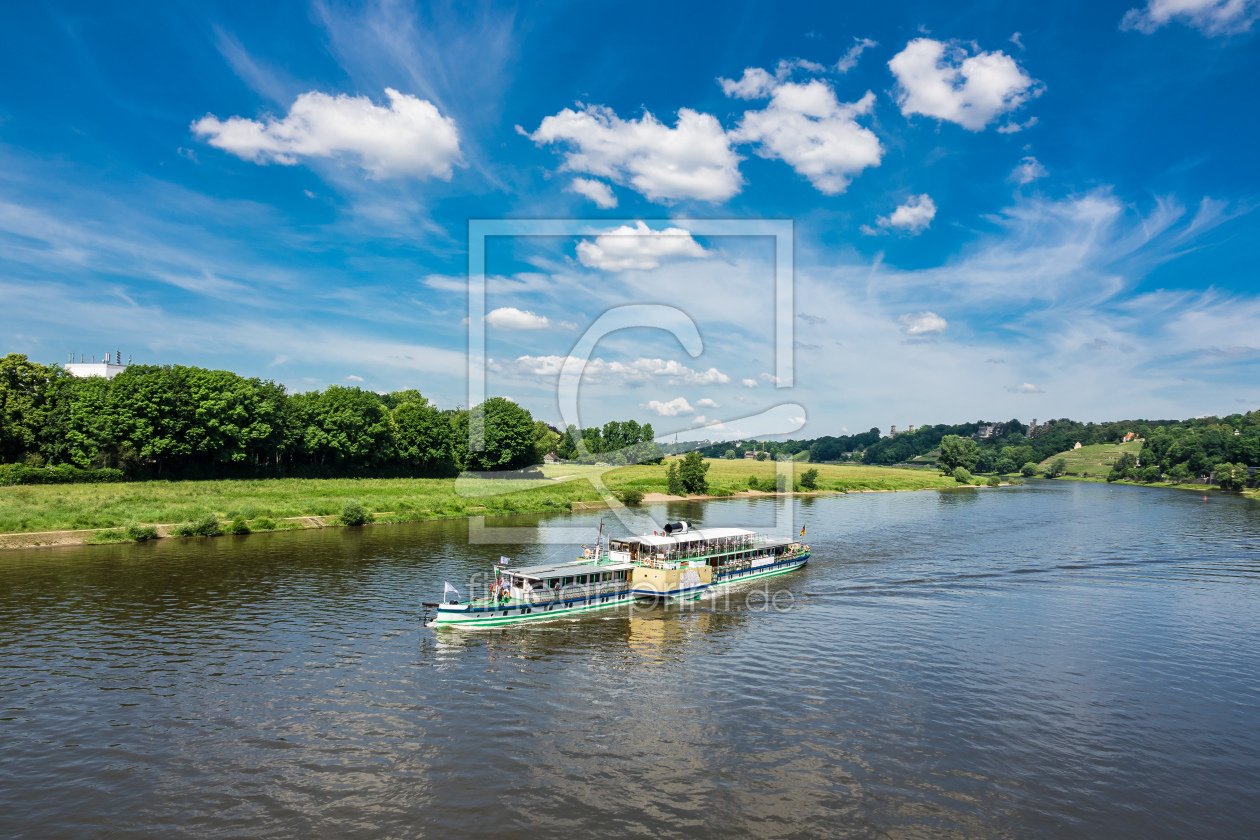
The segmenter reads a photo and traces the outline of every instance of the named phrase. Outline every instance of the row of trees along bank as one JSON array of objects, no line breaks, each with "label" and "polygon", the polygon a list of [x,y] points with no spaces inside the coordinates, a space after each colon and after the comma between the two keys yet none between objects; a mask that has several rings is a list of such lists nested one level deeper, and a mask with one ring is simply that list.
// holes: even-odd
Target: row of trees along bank
[{"label": "row of trees along bank", "polygon": [[[465,470],[509,470],[536,464],[559,443],[559,433],[510,400],[495,396],[472,411],[439,409],[414,389],[385,394],[334,385],[322,391],[291,394],[281,384],[198,367],[132,365],[112,379],[71,377],[59,367],[40,365],[17,353],[0,358],[0,462],[35,468],[55,467],[68,475],[74,470],[118,470],[130,479],[163,478],[177,479],[288,476],[394,476],[443,477]],[[484,426],[485,451],[469,451],[469,423]],[[52,476],[57,470],[40,469],[38,474]]]},{"label": "row of trees along bank", "polygon": [[1065,418],[1047,421],[1028,434],[1028,427],[1016,419],[994,425],[994,434],[975,441],[982,422],[928,426],[884,437],[876,427],[860,434],[795,441],[746,442],[732,449],[728,443],[713,444],[703,450],[707,457],[722,457],[732,450],[740,458],[746,449],[765,449],[770,457],[797,456],[806,451],[810,462],[851,461],[874,465],[900,464],[941,450],[945,439],[955,437],[974,441],[974,459],[963,465],[971,472],[1007,474],[1024,471],[1055,455],[1072,449],[1079,441],[1083,446],[1120,443],[1129,434],[1142,440],[1142,451],[1121,463],[1114,478],[1156,480],[1162,475],[1180,481],[1216,474],[1224,466],[1243,469],[1260,466],[1260,410],[1221,417],[1203,417],[1184,420],[1136,420],[1082,423]]}]

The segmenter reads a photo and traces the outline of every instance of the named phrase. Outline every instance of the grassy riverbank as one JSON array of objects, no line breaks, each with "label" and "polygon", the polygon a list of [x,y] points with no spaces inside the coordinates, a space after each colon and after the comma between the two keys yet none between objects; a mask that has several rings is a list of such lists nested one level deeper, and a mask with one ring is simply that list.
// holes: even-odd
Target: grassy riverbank
[{"label": "grassy riverbank", "polygon": [[[119,528],[127,523],[170,524],[193,521],[210,514],[224,520],[243,518],[256,530],[269,519],[282,527],[299,527],[281,520],[297,517],[322,517],[327,525],[348,500],[358,501],[381,522],[572,509],[575,502],[597,502],[600,496],[586,477],[599,473],[613,492],[634,488],[646,493],[666,491],[666,464],[612,469],[565,466],[545,467],[543,480],[413,479],[271,479],[242,481],[145,482],[87,485],[0,486],[0,533],[6,534]],[[933,471],[844,465],[817,465],[819,490],[913,490],[956,486],[952,480]],[[749,475],[764,480],[775,476],[774,462],[728,461],[710,460],[710,494],[720,496],[746,490]],[[794,464],[797,476],[811,465]]]},{"label": "grassy riverbank", "polygon": [[[1118,480],[1110,484],[1133,486],[1154,487],[1158,488],[1187,490],[1199,492],[1222,492],[1219,487],[1204,484],[1192,483],[1179,484],[1160,482],[1148,483],[1130,480]],[[1108,483],[1104,477],[1096,475],[1085,476],[1077,475],[1064,475],[1054,479],[1061,481],[1075,481],[1099,483]],[[1253,491],[1243,491],[1241,495],[1253,495]]]}]

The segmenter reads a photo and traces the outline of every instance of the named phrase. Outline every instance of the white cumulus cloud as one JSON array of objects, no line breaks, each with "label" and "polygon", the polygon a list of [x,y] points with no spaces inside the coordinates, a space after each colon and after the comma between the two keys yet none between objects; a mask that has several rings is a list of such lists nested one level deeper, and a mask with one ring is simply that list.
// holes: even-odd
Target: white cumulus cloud
[{"label": "white cumulus cloud", "polygon": [[1034,156],[1025,156],[1008,177],[1008,180],[1021,185],[1025,185],[1048,174],[1044,166]]},{"label": "white cumulus cloud", "polygon": [[745,378],[741,380],[741,386],[748,388],[753,388],[757,387],[758,383],[755,379]]},{"label": "white cumulus cloud", "polygon": [[1040,93],[1040,88],[1014,59],[1000,51],[983,52],[968,57],[964,48],[928,38],[919,38],[909,42],[888,64],[899,85],[897,100],[903,115],[919,114],[958,124],[971,131],[980,131],[998,117],[1021,106],[1031,97]]},{"label": "white cumulus cloud", "polygon": [[637,221],[634,227],[623,226],[603,232],[593,241],[584,241],[575,246],[579,260],[585,266],[611,271],[630,270],[648,270],[658,268],[662,261],[705,258],[712,255],[691,237],[689,232],[680,228],[670,228],[654,231],[641,221]]},{"label": "white cumulus cloud", "polygon": [[584,196],[603,209],[616,208],[618,202],[610,187],[605,183],[593,179],[581,178],[575,178],[566,189],[566,191],[576,193]]},{"label": "white cumulus cloud", "polygon": [[768,98],[780,81],[767,71],[761,68],[750,67],[744,70],[742,77],[738,81],[719,77],[718,81],[727,97],[749,100]]},{"label": "white cumulus cloud", "polygon": [[685,108],[679,110],[676,128],[670,128],[646,111],[638,120],[623,120],[607,107],[588,105],[577,110],[567,109],[543,119],[538,129],[527,136],[538,145],[561,143],[569,146],[561,168],[626,184],[653,201],[669,202],[686,199],[720,203],[740,192],[744,181],[737,168],[741,158],[733,150],[729,139],[716,117]]},{"label": "white cumulus cloud", "polygon": [[1207,35],[1213,36],[1248,31],[1260,14],[1260,0],[1148,0],[1146,7],[1130,9],[1123,18],[1120,25],[1121,29],[1138,31],[1149,34],[1175,20],[1195,28]]},{"label": "white cumulus cloud", "polygon": [[899,317],[903,332],[909,335],[919,335],[943,332],[947,327],[947,321],[942,317],[930,311],[925,311],[918,313],[908,313]]},{"label": "white cumulus cloud", "polygon": [[404,176],[427,176],[450,180],[453,166],[461,162],[458,130],[453,120],[442,115],[432,103],[387,87],[388,107],[378,105],[366,96],[329,95],[315,90],[299,95],[283,120],[268,116],[262,121],[236,116],[221,120],[210,114],[192,123],[191,130],[211,145],[253,162],[293,165],[303,158],[343,158],[352,160],[376,178]]},{"label": "white cumulus cloud", "polygon": [[721,406],[710,398],[702,398],[695,403],[696,407],[701,408],[716,408]]},{"label": "white cumulus cloud", "polygon": [[[871,91],[855,103],[840,103],[830,85],[816,79],[805,83],[786,82],[773,87],[767,107],[761,110],[745,112],[738,126],[731,134],[733,141],[756,144],[755,153],[764,158],[781,159],[810,181],[816,189],[827,195],[841,194],[856,175],[866,168],[879,165],[884,150],[874,132],[858,123],[857,118],[870,113],[876,99]],[[745,71],[745,81],[751,71]]]},{"label": "white cumulus cloud", "polygon": [[916,234],[927,228],[935,216],[937,208],[930,196],[925,194],[910,197],[904,204],[897,207],[891,215],[877,219],[877,223],[882,227],[893,227]]},{"label": "white cumulus cloud", "polygon": [[519,330],[544,329],[551,326],[549,319],[529,311],[525,311],[512,307],[502,307],[485,314],[485,322],[494,327],[501,329]]},{"label": "white cumulus cloud", "polygon": [[677,416],[681,414],[691,414],[695,411],[689,404],[685,398],[679,397],[667,402],[663,402],[656,400],[652,400],[647,403],[646,407],[650,410],[661,416]]}]

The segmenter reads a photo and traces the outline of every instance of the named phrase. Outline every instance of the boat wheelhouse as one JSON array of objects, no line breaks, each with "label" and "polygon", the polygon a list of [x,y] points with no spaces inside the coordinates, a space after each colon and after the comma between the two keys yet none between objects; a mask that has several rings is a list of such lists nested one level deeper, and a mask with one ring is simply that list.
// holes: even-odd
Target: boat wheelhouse
[{"label": "boat wheelhouse", "polygon": [[[749,530],[736,528],[692,528],[689,522],[666,524],[664,533],[610,540],[608,556],[614,562],[631,563],[649,572],[634,577],[635,593],[645,597],[682,597],[694,591],[696,577],[705,584],[700,589],[719,584],[766,577],[791,571],[805,565],[809,558],[809,547],[798,540],[766,536]],[[689,589],[687,585],[688,572],[695,572]]]}]

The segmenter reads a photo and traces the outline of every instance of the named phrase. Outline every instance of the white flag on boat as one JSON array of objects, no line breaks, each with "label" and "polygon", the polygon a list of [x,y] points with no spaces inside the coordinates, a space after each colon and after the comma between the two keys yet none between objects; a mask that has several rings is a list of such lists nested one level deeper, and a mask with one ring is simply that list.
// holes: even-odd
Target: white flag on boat
[{"label": "white flag on boat", "polygon": [[453,593],[457,602],[459,597],[459,591],[448,582],[445,582],[443,600],[446,601],[446,596]]},{"label": "white flag on boat", "polygon": [[510,558],[501,555],[498,562],[498,565],[505,565],[505,566],[510,564]]}]

